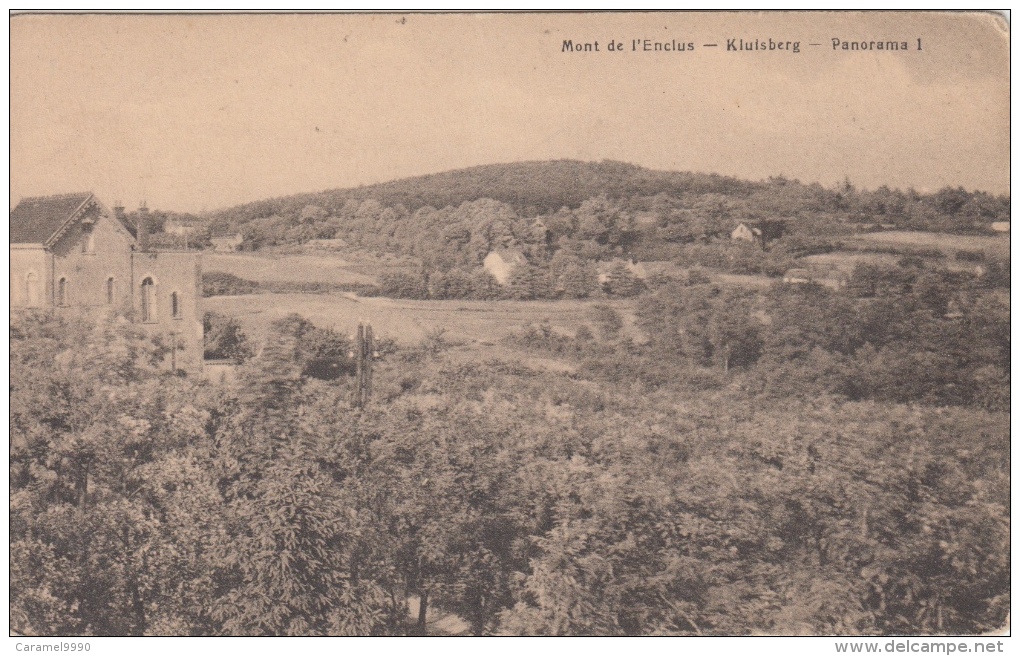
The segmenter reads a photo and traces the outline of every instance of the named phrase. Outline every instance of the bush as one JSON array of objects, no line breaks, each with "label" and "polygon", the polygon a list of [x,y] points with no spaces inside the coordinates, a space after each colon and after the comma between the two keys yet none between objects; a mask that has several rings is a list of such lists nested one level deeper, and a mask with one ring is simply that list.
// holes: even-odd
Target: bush
[{"label": "bush", "polygon": [[956,251],[954,256],[956,260],[960,261],[975,262],[983,262],[986,257],[984,250],[968,250],[962,249]]},{"label": "bush", "polygon": [[292,314],[273,322],[271,326],[272,334],[262,357],[292,366],[296,366],[301,375],[324,380],[334,380],[345,374],[354,373],[354,363],[349,354],[352,348],[349,338],[335,329],[316,327],[312,322],[297,314]]},{"label": "bush", "polygon": [[625,264],[621,262],[618,262],[613,265],[608,274],[607,279],[603,285],[603,290],[608,294],[613,296],[626,297],[636,296],[643,290],[644,286],[643,282],[634,276]]},{"label": "bush", "polygon": [[599,304],[592,307],[592,318],[600,334],[604,340],[611,340],[615,339],[619,336],[624,324],[620,314],[610,306]]},{"label": "bush", "polygon": [[428,286],[428,294],[431,299],[464,299],[471,298],[473,294],[473,281],[470,275],[458,269],[453,269],[446,272],[435,272],[429,277]]},{"label": "bush", "polygon": [[380,291],[376,285],[365,283],[345,283],[285,281],[271,281],[259,283],[259,290],[274,293],[337,293],[352,292],[364,297],[378,296]]},{"label": "bush", "polygon": [[428,285],[425,277],[421,272],[395,272],[385,273],[380,276],[380,290],[382,295],[391,298],[424,300],[428,298]]},{"label": "bush", "polygon": [[241,278],[233,274],[223,272],[212,271],[203,273],[202,280],[203,297],[231,295],[238,295],[253,294],[259,292],[259,283]]},{"label": "bush", "polygon": [[251,357],[253,353],[252,347],[238,320],[232,317],[227,317],[214,312],[206,312],[203,319],[204,335],[204,359],[227,359],[242,362]]}]

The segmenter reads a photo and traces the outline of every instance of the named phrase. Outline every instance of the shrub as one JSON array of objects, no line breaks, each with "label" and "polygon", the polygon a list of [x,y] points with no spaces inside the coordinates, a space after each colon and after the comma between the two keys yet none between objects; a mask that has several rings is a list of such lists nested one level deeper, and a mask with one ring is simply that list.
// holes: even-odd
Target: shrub
[{"label": "shrub", "polygon": [[380,277],[380,290],[382,295],[393,298],[422,300],[428,298],[428,286],[424,275],[416,272],[398,272],[383,273]]},{"label": "shrub", "polygon": [[618,262],[613,265],[608,274],[607,279],[603,285],[603,288],[606,293],[614,296],[627,297],[638,295],[642,290],[644,286],[641,280],[637,279],[623,262]]},{"label": "shrub", "polygon": [[983,262],[986,257],[984,250],[968,250],[962,249],[956,251],[954,256],[956,260],[960,261],[977,262]]},{"label": "shrub", "polygon": [[224,272],[211,271],[203,273],[202,280],[203,296],[208,297],[213,296],[252,294],[259,292],[259,283],[241,278],[233,274]]},{"label": "shrub", "polygon": [[238,320],[232,317],[227,317],[214,312],[206,312],[203,319],[204,335],[204,359],[228,359],[241,362],[251,357],[253,353],[252,347]]},{"label": "shrub", "polygon": [[611,307],[603,304],[599,304],[592,307],[592,318],[597,327],[599,332],[603,339],[608,340],[616,339],[619,335],[623,327],[623,321],[618,312]]}]

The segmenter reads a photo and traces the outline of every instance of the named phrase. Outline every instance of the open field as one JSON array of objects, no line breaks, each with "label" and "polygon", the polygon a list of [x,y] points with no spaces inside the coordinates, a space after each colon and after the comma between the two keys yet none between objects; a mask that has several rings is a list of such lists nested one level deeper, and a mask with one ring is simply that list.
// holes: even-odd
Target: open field
[{"label": "open field", "polygon": [[765,289],[775,283],[777,279],[762,275],[737,274],[712,272],[710,275],[711,281],[724,285]]},{"label": "open field", "polygon": [[863,244],[870,244],[939,249],[950,258],[959,250],[982,250],[991,256],[1008,259],[1009,255],[1010,240],[1008,235],[983,236],[977,235],[956,235],[916,231],[891,231],[887,232],[866,233],[855,236],[853,240]]},{"label": "open field", "polygon": [[[813,255],[801,258],[800,261],[806,265],[839,270],[847,275],[852,274],[856,265],[861,263],[891,267],[896,266],[902,256],[883,253],[862,253],[837,251],[837,252]],[[977,263],[953,259],[951,255],[945,259],[938,261],[938,266],[943,267],[949,270],[973,272]]]},{"label": "open field", "polygon": [[572,300],[550,301],[433,301],[399,300],[379,297],[363,298],[350,294],[315,294],[286,293],[215,297],[207,300],[207,307],[220,313],[238,318],[250,334],[261,338],[270,322],[296,312],[321,327],[331,327],[344,332],[352,332],[359,320],[370,321],[378,336],[393,338],[404,343],[416,343],[436,330],[445,330],[444,338],[451,342],[484,347],[496,345],[501,338],[527,324],[540,323],[547,320],[557,332],[572,335],[581,324],[593,325],[589,308],[600,303],[616,308],[625,319],[627,332],[636,333],[631,318],[632,301],[582,301]]},{"label": "open field", "polygon": [[278,254],[270,253],[205,253],[203,257],[203,269],[207,272],[215,271],[229,273],[245,279],[260,282],[317,282],[337,284],[353,283],[376,284],[376,279],[372,276],[350,270],[351,263],[340,255]]}]

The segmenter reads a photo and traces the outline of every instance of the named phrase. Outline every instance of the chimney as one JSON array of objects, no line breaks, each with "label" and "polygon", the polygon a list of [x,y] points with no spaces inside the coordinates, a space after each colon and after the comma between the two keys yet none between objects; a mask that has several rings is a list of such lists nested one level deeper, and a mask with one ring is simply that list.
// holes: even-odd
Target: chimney
[{"label": "chimney", "polygon": [[125,209],[122,203],[118,199],[113,206],[114,215],[117,219],[123,221],[125,218]]},{"label": "chimney", "polygon": [[136,239],[139,252],[148,252],[149,248],[149,211],[146,202],[142,201],[138,210],[138,216],[136,230]]}]

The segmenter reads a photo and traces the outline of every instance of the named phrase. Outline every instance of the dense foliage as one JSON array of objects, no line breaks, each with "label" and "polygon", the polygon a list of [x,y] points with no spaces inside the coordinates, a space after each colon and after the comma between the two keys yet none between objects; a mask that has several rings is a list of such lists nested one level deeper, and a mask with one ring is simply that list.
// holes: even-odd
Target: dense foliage
[{"label": "dense foliage", "polygon": [[[419,347],[406,346],[377,363],[372,405],[351,410],[348,376],[316,376],[315,361],[343,362],[344,338],[293,316],[275,324],[267,346],[240,368],[237,384],[215,386],[157,369],[163,348],[125,324],[95,324],[27,314],[11,324],[10,581],[12,629],[31,634],[146,634],[369,635],[422,633],[436,612],[455,613],[471,633],[583,635],[800,633],[838,634],[977,633],[1001,627],[1009,610],[1009,417],[1000,404],[938,388],[907,406],[889,398],[900,382],[854,396],[826,377],[850,360],[880,381],[876,362],[917,357],[901,377],[960,366],[965,328],[972,341],[957,386],[981,374],[985,393],[1008,388],[1008,314],[988,296],[978,295],[960,323],[930,312],[943,301],[916,278],[908,289],[833,294],[807,286],[757,298],[694,283],[654,290],[640,302],[653,341],[634,344],[614,310],[604,305],[593,317],[594,328],[570,337],[539,326],[518,344],[523,348],[554,348],[578,364],[576,372],[555,373],[504,360],[465,362],[436,339]],[[885,341],[864,342],[856,331],[863,321]],[[657,369],[669,375],[655,380],[638,374]]]},{"label": "dense foliage", "polygon": [[723,369],[740,366],[748,371],[744,384],[766,395],[808,398],[818,394],[838,394],[853,400],[870,399],[945,405],[969,405],[1008,411],[1010,400],[1010,316],[1008,300],[1002,295],[982,289],[980,280],[938,270],[895,268],[877,273],[872,267],[859,267],[846,290],[835,291],[819,285],[775,285],[765,295],[711,284],[668,283],[640,300],[637,316],[650,341],[639,349],[647,360],[644,376],[654,376],[664,363],[692,364]]}]

